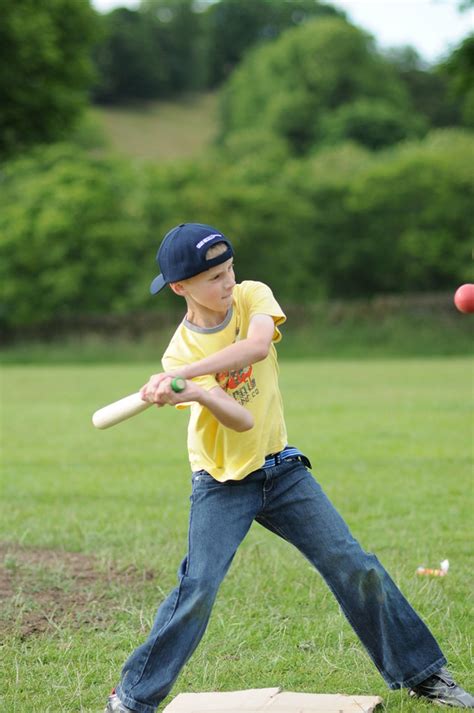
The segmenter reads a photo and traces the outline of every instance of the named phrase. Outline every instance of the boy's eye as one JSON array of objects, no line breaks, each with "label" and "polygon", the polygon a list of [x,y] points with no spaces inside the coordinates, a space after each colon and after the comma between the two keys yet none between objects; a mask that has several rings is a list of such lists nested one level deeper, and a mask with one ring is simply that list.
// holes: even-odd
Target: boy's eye
[{"label": "boy's eye", "polygon": [[[210,278],[210,281],[215,281],[222,277],[224,273],[222,272],[216,274]],[[234,267],[234,266],[233,262],[232,264],[228,266],[227,271],[228,272],[233,271]]]}]

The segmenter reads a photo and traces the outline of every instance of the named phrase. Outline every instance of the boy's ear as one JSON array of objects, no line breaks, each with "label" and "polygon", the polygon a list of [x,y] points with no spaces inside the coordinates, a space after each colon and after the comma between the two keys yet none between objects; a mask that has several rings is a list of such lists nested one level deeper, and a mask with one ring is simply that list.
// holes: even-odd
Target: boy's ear
[{"label": "boy's ear", "polygon": [[170,288],[171,288],[174,293],[180,296],[184,296],[185,294],[185,288],[182,282],[176,282],[174,283],[169,283]]}]

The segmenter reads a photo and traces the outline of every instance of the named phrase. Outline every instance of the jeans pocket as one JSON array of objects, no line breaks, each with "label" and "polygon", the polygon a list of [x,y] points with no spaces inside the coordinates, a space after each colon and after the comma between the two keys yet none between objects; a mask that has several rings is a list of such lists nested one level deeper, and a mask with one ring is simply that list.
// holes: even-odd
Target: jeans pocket
[{"label": "jeans pocket", "polygon": [[193,472],[192,477],[192,483],[193,489],[198,488],[196,487],[203,488],[207,487],[218,486],[222,484],[211,476],[207,471],[203,470]]}]

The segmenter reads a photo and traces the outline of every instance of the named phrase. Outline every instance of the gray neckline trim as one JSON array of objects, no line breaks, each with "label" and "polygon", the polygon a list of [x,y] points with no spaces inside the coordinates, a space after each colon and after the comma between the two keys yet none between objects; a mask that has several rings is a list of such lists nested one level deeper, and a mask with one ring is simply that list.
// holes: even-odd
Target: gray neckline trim
[{"label": "gray neckline trim", "polygon": [[228,311],[222,323],[214,327],[207,328],[198,326],[190,322],[185,318],[183,320],[183,325],[192,331],[203,334],[209,334],[216,333],[224,329],[228,325],[231,320],[233,313],[233,306]]}]

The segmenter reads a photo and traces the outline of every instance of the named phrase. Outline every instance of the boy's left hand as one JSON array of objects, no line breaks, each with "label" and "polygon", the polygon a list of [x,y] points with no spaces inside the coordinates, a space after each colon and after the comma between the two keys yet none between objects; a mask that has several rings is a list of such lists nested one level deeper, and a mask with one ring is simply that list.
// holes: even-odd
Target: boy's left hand
[{"label": "boy's left hand", "polygon": [[192,400],[190,392],[190,385],[187,381],[186,387],[182,392],[176,393],[171,387],[171,383],[176,374],[164,372],[152,376],[147,384],[144,385],[140,391],[141,398],[145,401],[156,404],[159,407],[166,405],[166,404],[173,405],[187,401]]},{"label": "boy's left hand", "polygon": [[150,377],[148,382],[140,389],[140,394],[142,399],[151,403],[158,403],[157,399],[159,392],[159,388],[162,383],[168,379],[170,380],[173,378],[173,374],[168,372],[164,372],[155,374]]}]

